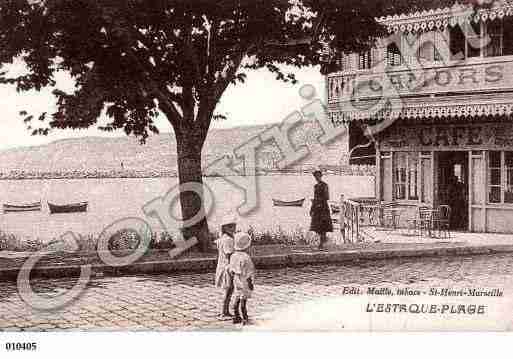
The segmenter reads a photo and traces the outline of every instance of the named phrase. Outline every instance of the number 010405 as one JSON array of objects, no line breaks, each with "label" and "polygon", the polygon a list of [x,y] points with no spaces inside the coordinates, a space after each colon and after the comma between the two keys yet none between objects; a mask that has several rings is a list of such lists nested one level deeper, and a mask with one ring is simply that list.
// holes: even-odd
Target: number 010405
[{"label": "number 010405", "polygon": [[18,343],[12,342],[8,342],[6,343],[5,344],[5,349],[8,351],[33,351],[37,350],[37,343],[33,342],[32,343],[28,343],[16,342]]}]

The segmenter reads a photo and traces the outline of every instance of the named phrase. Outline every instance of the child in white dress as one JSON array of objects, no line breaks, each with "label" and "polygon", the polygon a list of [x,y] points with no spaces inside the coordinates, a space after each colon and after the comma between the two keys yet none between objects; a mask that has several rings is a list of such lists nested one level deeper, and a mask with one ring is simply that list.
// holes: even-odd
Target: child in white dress
[{"label": "child in white dress", "polygon": [[215,279],[215,287],[222,288],[225,292],[223,303],[222,312],[219,319],[224,320],[230,319],[234,316],[229,311],[230,302],[234,289],[232,276],[227,269],[230,262],[230,257],[234,251],[234,234],[236,230],[236,221],[235,217],[227,216],[222,220],[221,227],[221,237],[215,241],[218,249],[218,258]]},{"label": "child in white dress", "polygon": [[244,325],[248,324],[249,320],[247,312],[247,301],[251,296],[254,289],[255,266],[252,260],[248,253],[248,251],[251,245],[251,237],[246,233],[237,233],[234,237],[234,247],[235,251],[230,258],[229,271],[233,276],[235,304],[234,305],[234,317],[233,321],[235,324],[242,323]]}]

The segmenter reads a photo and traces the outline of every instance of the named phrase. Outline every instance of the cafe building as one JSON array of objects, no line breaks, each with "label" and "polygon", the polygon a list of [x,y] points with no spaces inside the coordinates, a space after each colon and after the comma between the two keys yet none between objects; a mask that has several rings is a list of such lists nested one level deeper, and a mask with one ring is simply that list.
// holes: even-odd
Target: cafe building
[{"label": "cafe building", "polygon": [[389,36],[377,42],[375,48],[364,53],[338,54],[332,62],[332,67],[326,78],[329,114],[333,122],[347,124],[350,129],[350,136],[363,137],[369,142],[366,159],[371,157],[376,167],[376,182],[375,195],[381,202],[392,202],[405,208],[400,220],[404,226],[407,220],[415,216],[415,210],[420,206],[436,207],[443,204],[451,206],[451,228],[475,232],[513,233],[513,2],[506,1],[483,9],[459,4],[443,9],[430,9],[420,12],[376,19],[388,29]]}]

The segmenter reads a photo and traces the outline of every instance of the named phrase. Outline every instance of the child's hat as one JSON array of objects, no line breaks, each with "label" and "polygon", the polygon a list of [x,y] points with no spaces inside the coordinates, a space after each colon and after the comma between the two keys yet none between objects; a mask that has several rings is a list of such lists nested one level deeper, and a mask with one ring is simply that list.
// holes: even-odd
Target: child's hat
[{"label": "child's hat", "polygon": [[234,239],[234,249],[240,251],[242,251],[248,249],[251,245],[251,238],[248,233],[240,232],[235,234]]},{"label": "child's hat", "polygon": [[235,216],[230,214],[229,215],[225,215],[222,219],[221,224],[220,223],[221,227],[222,227],[226,225],[232,224],[236,224],[237,222],[237,220]]}]

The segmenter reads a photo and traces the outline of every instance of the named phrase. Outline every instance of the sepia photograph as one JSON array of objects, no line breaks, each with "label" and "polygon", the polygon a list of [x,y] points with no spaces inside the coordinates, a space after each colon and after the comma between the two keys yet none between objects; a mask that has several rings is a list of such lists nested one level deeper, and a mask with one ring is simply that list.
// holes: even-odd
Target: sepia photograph
[{"label": "sepia photograph", "polygon": [[41,343],[6,339],[21,332],[73,334],[80,333],[226,333],[331,332],[335,333],[406,332],[510,332],[513,326],[513,2],[509,0],[0,0],[0,331],[4,339],[0,352],[38,352]]}]

